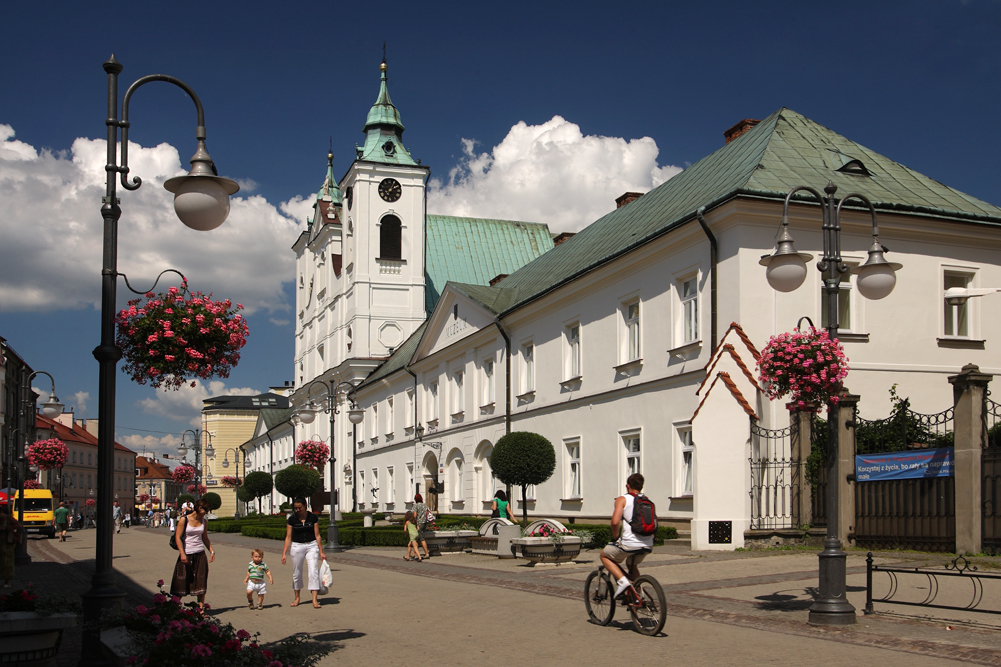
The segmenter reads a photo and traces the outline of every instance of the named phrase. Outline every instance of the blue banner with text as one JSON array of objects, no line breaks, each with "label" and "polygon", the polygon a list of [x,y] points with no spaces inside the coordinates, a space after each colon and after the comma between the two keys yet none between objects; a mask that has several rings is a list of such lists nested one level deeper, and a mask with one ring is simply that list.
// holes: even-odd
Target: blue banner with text
[{"label": "blue banner with text", "polygon": [[951,447],[918,451],[907,451],[856,456],[856,477],[858,482],[900,479],[954,476],[954,451]]}]

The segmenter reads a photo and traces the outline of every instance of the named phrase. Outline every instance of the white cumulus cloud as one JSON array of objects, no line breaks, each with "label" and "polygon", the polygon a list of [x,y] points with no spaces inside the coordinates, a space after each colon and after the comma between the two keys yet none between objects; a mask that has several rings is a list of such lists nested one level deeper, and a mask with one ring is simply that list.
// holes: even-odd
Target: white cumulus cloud
[{"label": "white cumulus cloud", "polygon": [[248,387],[227,387],[225,381],[213,380],[206,383],[196,379],[192,388],[189,383],[176,390],[156,391],[154,397],[145,399],[139,402],[140,407],[147,413],[166,417],[179,421],[186,421],[194,428],[201,428],[201,411],[204,400],[213,397],[230,395],[251,396],[261,394],[261,391]]},{"label": "white cumulus cloud", "polygon": [[[78,138],[67,152],[40,150],[14,139],[14,128],[0,123],[0,257],[0,311],[50,310],[64,308],[99,307],[103,225],[100,208],[105,189],[106,140]],[[118,189],[122,210],[118,238],[119,269],[136,289],[147,289],[161,270],[175,267],[188,277],[190,287],[244,304],[247,315],[262,309],[271,313],[290,309],[280,284],[294,278],[294,257],[291,252],[274,250],[289,247],[304,224],[306,201],[299,197],[276,208],[261,196],[244,193],[232,199],[230,215],[225,225],[210,232],[197,232],[182,225],[173,212],[172,195],[161,187],[166,178],[185,173],[175,147],[165,144],[147,148],[130,142],[130,174],[143,178],[143,186],[134,192]],[[119,294],[125,293],[125,285],[120,283]]]},{"label": "white cumulus cloud", "polygon": [[614,208],[615,198],[628,191],[647,192],[683,170],[679,166],[658,166],[659,149],[652,138],[627,139],[582,134],[579,126],[555,115],[550,121],[539,125],[515,124],[502,141],[488,152],[476,152],[476,141],[463,139],[463,159],[449,172],[447,181],[432,178],[428,199],[429,211],[441,214],[509,219],[548,223],[552,231],[578,231]]},{"label": "white cumulus cloud", "polygon": [[75,410],[77,414],[84,416],[85,414],[90,395],[90,393],[85,391],[79,391],[73,394],[74,400]]},{"label": "white cumulus cloud", "polygon": [[117,435],[116,441],[140,455],[144,454],[149,457],[166,453],[173,457],[177,456],[177,448],[181,442],[180,435],[168,434],[160,436],[135,434],[123,435]]}]

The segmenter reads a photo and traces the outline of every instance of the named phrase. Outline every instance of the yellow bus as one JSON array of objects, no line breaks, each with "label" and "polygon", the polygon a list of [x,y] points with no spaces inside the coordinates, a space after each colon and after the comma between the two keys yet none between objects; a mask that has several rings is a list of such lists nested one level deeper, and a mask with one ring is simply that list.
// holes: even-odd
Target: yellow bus
[{"label": "yellow bus", "polygon": [[[55,538],[54,513],[54,502],[52,492],[47,489],[24,489],[25,502],[24,507],[24,526],[26,533],[40,533],[45,534],[50,538]],[[20,498],[19,493],[15,493],[12,511],[14,518],[18,517]]]}]

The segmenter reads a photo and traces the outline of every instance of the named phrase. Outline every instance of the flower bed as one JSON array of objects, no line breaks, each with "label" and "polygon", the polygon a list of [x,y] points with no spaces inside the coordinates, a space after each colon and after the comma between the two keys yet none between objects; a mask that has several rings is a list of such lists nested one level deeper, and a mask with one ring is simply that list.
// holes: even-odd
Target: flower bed
[{"label": "flower bed", "polygon": [[831,340],[826,330],[818,330],[811,326],[808,332],[803,332],[799,329],[772,337],[762,351],[758,364],[759,376],[769,398],[776,399],[791,395],[787,408],[814,412],[827,403],[836,404],[848,371],[848,361],[838,340]]},{"label": "flower bed", "polygon": [[185,279],[180,289],[171,286],[166,293],[146,293],[143,298],[130,300],[128,308],[120,311],[115,319],[118,327],[116,342],[123,352],[124,361],[123,370],[139,384],[149,383],[155,388],[178,389],[192,378],[229,377],[231,367],[236,366],[240,358],[239,350],[245,345],[249,330],[245,319],[238,312],[244,308],[241,304],[232,304],[230,300],[216,301],[200,292],[190,292]]},{"label": "flower bed", "polygon": [[512,549],[517,549],[521,557],[531,561],[533,565],[542,562],[562,563],[571,561],[579,555],[582,547],[582,539],[576,536],[564,534],[558,536],[540,536],[524,537],[512,540]]}]

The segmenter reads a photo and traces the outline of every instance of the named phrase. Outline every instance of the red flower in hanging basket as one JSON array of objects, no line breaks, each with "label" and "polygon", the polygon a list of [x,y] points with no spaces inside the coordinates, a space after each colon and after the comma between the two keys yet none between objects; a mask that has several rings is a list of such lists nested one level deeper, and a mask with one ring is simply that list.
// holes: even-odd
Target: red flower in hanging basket
[{"label": "red flower in hanging basket", "polygon": [[178,483],[184,484],[192,481],[196,474],[195,467],[188,465],[178,465],[171,473],[173,480]]},{"label": "red flower in hanging basket", "polygon": [[92,498],[88,498],[87,500],[86,498],[85,504],[86,506],[91,507],[96,506],[96,500]]},{"label": "red flower in hanging basket", "polygon": [[779,399],[790,393],[792,400],[787,404],[787,408],[816,412],[821,405],[828,403],[837,404],[848,369],[848,360],[839,342],[830,339],[826,330],[817,330],[812,327],[806,333],[798,329],[772,337],[762,351],[758,365],[761,382],[766,383],[766,392],[770,399]]},{"label": "red flower in hanging basket", "polygon": [[186,488],[187,492],[191,494],[204,494],[207,490],[205,486],[201,484],[189,484]]},{"label": "red flower in hanging basket", "polygon": [[41,484],[38,480],[32,479],[28,479],[30,480],[25,480],[23,485],[25,489],[39,489],[43,488]]},{"label": "red flower in hanging basket", "polygon": [[144,494],[138,494],[137,499],[139,503],[145,503],[149,500],[150,496],[149,494],[142,493]]},{"label": "red flower in hanging basket", "polygon": [[139,299],[130,300],[128,308],[120,311],[116,319],[118,330],[116,340],[124,355],[123,371],[139,384],[149,383],[155,388],[177,389],[193,378],[229,377],[231,368],[236,366],[240,358],[239,350],[245,345],[249,330],[246,320],[238,313],[244,307],[229,300],[216,301],[200,292],[190,292],[185,279],[180,289],[171,286],[165,293],[149,292]]},{"label": "red flower in hanging basket", "polygon": [[29,462],[42,470],[47,470],[62,467],[65,463],[69,454],[68,448],[62,441],[57,438],[42,440],[38,440],[31,444],[28,448],[27,454]]},{"label": "red flower in hanging basket", "polygon": [[300,441],[295,451],[295,458],[297,463],[310,467],[317,468],[322,468],[328,460],[330,452],[329,447],[321,441],[311,440]]},{"label": "red flower in hanging basket", "polygon": [[232,476],[224,476],[221,478],[221,482],[224,486],[231,487],[237,487],[241,485],[241,481],[238,477]]}]

